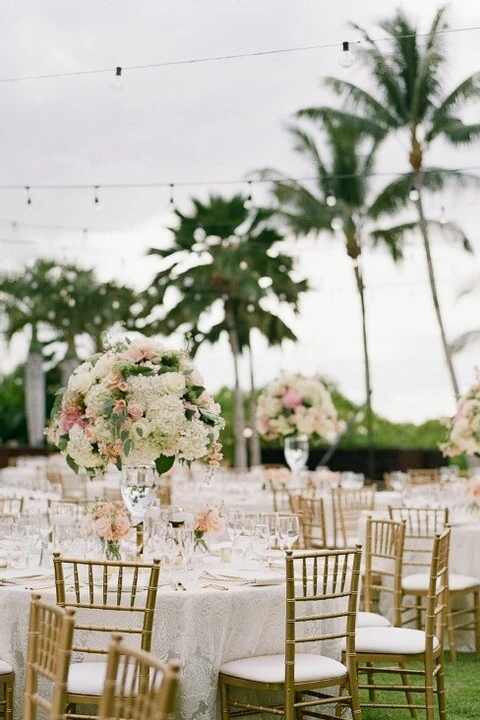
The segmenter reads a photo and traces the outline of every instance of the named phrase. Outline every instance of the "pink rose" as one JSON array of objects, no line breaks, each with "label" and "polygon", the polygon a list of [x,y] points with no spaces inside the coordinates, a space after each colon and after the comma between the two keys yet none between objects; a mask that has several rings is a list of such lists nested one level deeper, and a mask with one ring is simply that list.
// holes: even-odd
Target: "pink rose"
[{"label": "pink rose", "polygon": [[283,396],[281,401],[284,408],[289,409],[294,409],[302,404],[302,397],[299,393],[292,390],[288,390]]},{"label": "pink rose", "polygon": [[142,416],[144,411],[143,406],[137,403],[131,403],[133,404],[129,404],[127,409],[129,414],[131,418],[135,421],[141,418]]},{"label": "pink rose", "polygon": [[117,384],[117,388],[122,392],[126,392],[128,388],[128,387],[127,383],[123,380]]},{"label": "pink rose", "polygon": [[77,406],[71,406],[63,410],[59,422],[59,428],[62,434],[66,434],[70,431],[72,427],[78,424],[80,427],[84,427],[83,415],[82,410]]},{"label": "pink rose", "polygon": [[131,345],[125,352],[125,357],[135,363],[139,363],[143,357],[143,353],[140,347]]},{"label": "pink rose", "polygon": [[199,373],[197,369],[194,369],[190,375],[189,378],[192,384],[196,386],[203,386],[204,382],[204,380],[200,373]]},{"label": "pink rose", "polygon": [[119,399],[115,401],[114,410],[117,414],[121,413],[125,410],[126,406],[126,401],[123,399]]}]

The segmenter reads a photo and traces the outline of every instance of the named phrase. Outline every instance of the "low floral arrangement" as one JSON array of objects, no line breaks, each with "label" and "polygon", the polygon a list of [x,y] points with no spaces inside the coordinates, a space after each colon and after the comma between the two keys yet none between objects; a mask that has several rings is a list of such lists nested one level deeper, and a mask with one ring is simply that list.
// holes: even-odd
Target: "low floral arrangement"
[{"label": "low floral arrangement", "polygon": [[195,547],[207,552],[208,548],[204,537],[206,533],[222,535],[225,530],[225,521],[223,503],[219,508],[210,506],[206,506],[195,514],[194,525],[194,543]]},{"label": "low floral arrangement", "polygon": [[264,487],[268,487],[275,489],[285,487],[291,478],[291,471],[284,467],[267,467],[263,469]]},{"label": "low floral arrangement", "polygon": [[109,560],[121,560],[119,541],[130,533],[132,527],[129,514],[122,500],[114,501],[102,501],[98,500],[91,505],[87,506],[83,520],[82,527],[83,534],[86,536],[94,536],[98,537],[102,544],[105,556]]},{"label": "low floral arrangement", "polygon": [[258,398],[256,422],[259,433],[267,440],[275,440],[292,435],[300,434],[305,435],[313,439],[325,439],[332,442],[344,428],[344,424],[339,419],[330,394],[324,384],[317,378],[308,378],[295,374],[283,376],[269,384]]},{"label": "low floral arrangement", "polygon": [[188,464],[200,458],[207,460],[211,470],[217,468],[222,457],[218,438],[224,422],[220,415],[220,407],[205,389],[202,378],[183,350],[172,350],[151,339],[143,338],[131,342],[127,341],[102,353],[96,354],[80,365],[70,377],[66,388],[59,392],[46,433],[49,440],[59,448],[74,472],[83,467],[90,477],[102,474],[111,462],[121,469],[123,465],[136,466],[154,463],[159,474],[166,472],[177,459]]},{"label": "low floral arrangement", "polygon": [[463,453],[472,454],[480,454],[480,378],[472,388],[471,388],[459,399],[456,414],[453,419],[446,423],[449,429],[449,436],[447,442],[440,446],[442,451],[445,456],[451,457],[459,455]]}]

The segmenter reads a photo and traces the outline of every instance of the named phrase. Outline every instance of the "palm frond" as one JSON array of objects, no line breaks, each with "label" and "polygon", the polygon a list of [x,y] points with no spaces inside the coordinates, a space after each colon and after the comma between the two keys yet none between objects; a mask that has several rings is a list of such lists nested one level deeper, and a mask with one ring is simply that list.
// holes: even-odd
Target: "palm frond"
[{"label": "palm frond", "polygon": [[368,216],[373,219],[377,219],[383,215],[393,215],[404,207],[408,200],[408,194],[412,185],[411,174],[403,175],[397,178],[390,183],[382,190],[371,204],[367,211]]},{"label": "palm frond", "polygon": [[352,134],[358,136],[368,136],[373,138],[378,141],[384,138],[388,129],[374,118],[360,116],[341,110],[324,106],[322,107],[309,107],[301,109],[296,112],[296,117],[323,123],[327,121],[335,123],[341,127],[343,131],[347,130]]},{"label": "palm frond", "polygon": [[386,131],[389,129],[397,129],[399,125],[398,119],[392,114],[389,111],[385,104],[378,100],[371,94],[354,84],[343,80],[332,77],[327,77],[324,81],[325,86],[332,90],[337,96],[343,96],[352,109],[360,110],[364,117],[376,120],[379,124],[383,125]]},{"label": "palm frond", "polygon": [[453,90],[449,94],[435,110],[431,119],[431,125],[426,135],[427,142],[429,142],[439,135],[443,134],[443,128],[453,119],[452,114],[458,110],[465,103],[480,97],[480,71],[472,74],[464,80]]},{"label": "palm frond", "polygon": [[480,341],[480,330],[471,330],[473,331],[468,331],[462,334],[453,341],[450,346],[451,350],[455,353],[461,352],[464,348]]}]

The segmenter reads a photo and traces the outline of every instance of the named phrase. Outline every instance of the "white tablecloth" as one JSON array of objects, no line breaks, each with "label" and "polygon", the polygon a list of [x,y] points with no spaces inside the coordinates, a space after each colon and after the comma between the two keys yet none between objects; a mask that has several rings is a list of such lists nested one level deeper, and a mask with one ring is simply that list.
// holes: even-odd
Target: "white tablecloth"
[{"label": "white tablecloth", "polygon": [[[228,591],[200,587],[194,578],[182,576],[181,580],[188,590],[176,592],[171,586],[159,588],[152,643],[152,652],[162,660],[177,658],[181,662],[182,676],[175,720],[212,720],[219,717],[217,697],[217,680],[219,665],[224,662],[257,654],[284,652],[284,628],[285,584],[253,587],[247,586],[229,586]],[[0,589],[0,657],[13,665],[16,673],[15,707],[16,720],[21,717],[22,700],[27,643],[28,616],[31,591],[22,586],[2,585]],[[54,588],[39,590],[44,600],[55,601]],[[339,659],[339,651],[334,642],[330,647],[323,647],[322,651]],[[230,566],[222,565],[222,572],[228,572]],[[203,569],[215,570],[210,564]],[[132,618],[126,614],[126,623]]]}]

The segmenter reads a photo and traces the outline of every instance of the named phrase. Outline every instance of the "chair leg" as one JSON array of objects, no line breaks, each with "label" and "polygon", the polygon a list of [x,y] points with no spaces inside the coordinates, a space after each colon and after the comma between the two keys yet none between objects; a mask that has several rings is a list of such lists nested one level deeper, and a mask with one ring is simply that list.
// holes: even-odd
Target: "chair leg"
[{"label": "chair leg", "polygon": [[426,720],[434,720],[434,700],[433,677],[433,664],[429,661],[425,663],[424,669],[425,671],[425,702],[426,706],[425,715]]},{"label": "chair leg", "polygon": [[438,702],[439,716],[440,720],[446,720],[447,716],[446,715],[445,690],[444,658],[442,654],[437,660],[438,669],[436,678],[437,682],[437,698]]},{"label": "chair leg", "polygon": [[[348,691],[350,695],[351,699],[350,703],[352,716],[352,720],[361,720],[362,716],[361,712],[360,701],[358,686],[356,678],[352,679],[350,676],[348,686]],[[338,704],[337,708],[341,706]]]},{"label": "chair leg", "polygon": [[457,659],[456,650],[455,633],[453,625],[452,608],[452,599],[450,593],[448,593],[447,598],[446,626],[448,640],[449,644],[450,656],[452,662],[456,662]]},{"label": "chair leg", "polygon": [[[367,668],[372,668],[372,672],[367,670],[367,680],[369,686],[374,685],[374,679],[373,664],[368,662],[366,664]],[[374,687],[369,687],[368,694],[370,702],[375,702],[376,693]]]},{"label": "chair leg", "polygon": [[230,720],[229,694],[229,688],[226,683],[220,682],[220,690],[221,712],[221,716],[222,720]]},{"label": "chair leg", "polygon": [[6,685],[4,690],[5,694],[5,707],[4,716],[5,720],[13,720],[13,705],[14,683],[13,677]]},{"label": "chair leg", "polygon": [[480,653],[480,590],[476,590],[473,594],[474,621],[475,645],[475,649],[476,653]]},{"label": "chair leg", "polygon": [[[408,677],[407,666],[403,663],[399,663],[397,666],[406,672],[400,672],[400,677],[402,681],[402,685],[408,685]],[[405,697],[407,698],[407,702],[410,706],[415,705],[415,697],[413,693],[409,690],[405,690]],[[410,707],[410,715],[413,719],[417,717],[417,712],[414,707]]]},{"label": "chair leg", "polygon": [[422,597],[420,596],[416,596],[415,601],[416,599],[416,628],[418,629],[422,629]]}]

